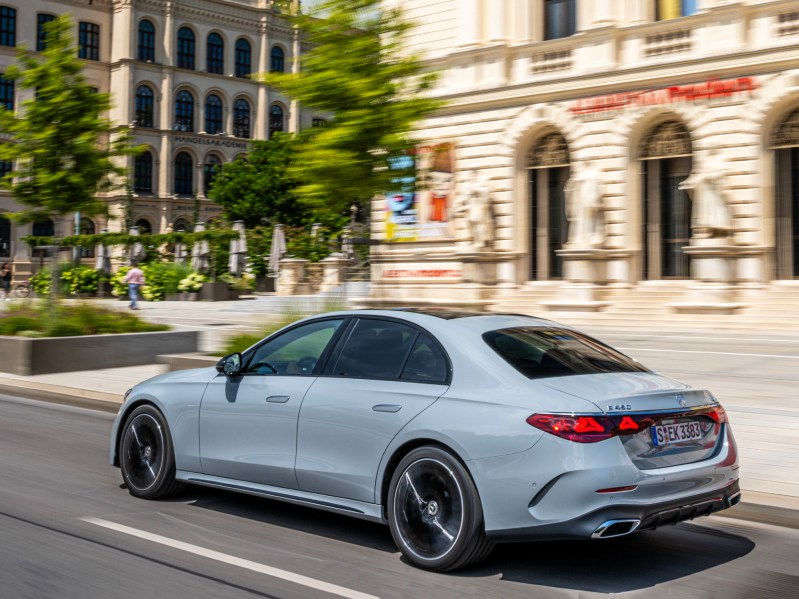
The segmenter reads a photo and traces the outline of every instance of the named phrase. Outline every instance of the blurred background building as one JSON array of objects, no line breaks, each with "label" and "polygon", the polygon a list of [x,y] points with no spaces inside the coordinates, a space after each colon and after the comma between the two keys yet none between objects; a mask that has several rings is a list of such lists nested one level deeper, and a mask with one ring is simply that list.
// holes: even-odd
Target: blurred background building
[{"label": "blurred background building", "polygon": [[[374,235],[387,241],[373,259],[373,296],[478,304],[494,301],[508,310],[531,304],[557,309],[600,310],[636,297],[648,297],[675,311],[733,312],[748,303],[768,304],[769,294],[784,292],[799,276],[799,2],[784,0],[386,0],[386,6],[399,5],[415,25],[407,47],[441,74],[434,93],[448,104],[418,128],[417,168],[425,188],[411,203],[392,190],[373,210]],[[482,192],[490,198],[493,240],[478,244],[468,208]],[[450,154],[444,227],[441,207],[431,208],[438,174],[427,154],[438,157],[443,147]]]},{"label": "blurred background building", "polygon": [[[131,209],[132,222],[143,232],[165,232],[170,225],[176,230],[188,229],[196,220],[207,221],[219,216],[221,209],[205,197],[210,183],[220,166],[247,151],[251,139],[265,139],[277,131],[295,131],[311,125],[322,117],[300,107],[274,90],[250,77],[254,73],[291,70],[300,47],[294,31],[281,13],[289,3],[270,0],[59,0],[0,1],[0,96],[6,108],[16,110],[31,92],[15,88],[14,82],[1,77],[7,66],[14,62],[17,46],[24,43],[30,50],[42,49],[43,26],[57,15],[71,12],[75,25],[74,37],[79,46],[79,56],[85,60],[85,78],[100,91],[112,93],[112,122],[133,127],[134,143],[144,145],[147,151],[129,159],[131,201],[124,188],[108,196],[113,220],[83,217],[80,227],[85,234],[121,228],[125,209]],[[74,233],[72,220],[16,226],[1,214],[18,208],[7,192],[0,192],[0,261],[14,260],[17,274],[30,269],[30,248],[19,239],[25,235],[66,235]],[[0,164],[5,173],[12,165]]]}]

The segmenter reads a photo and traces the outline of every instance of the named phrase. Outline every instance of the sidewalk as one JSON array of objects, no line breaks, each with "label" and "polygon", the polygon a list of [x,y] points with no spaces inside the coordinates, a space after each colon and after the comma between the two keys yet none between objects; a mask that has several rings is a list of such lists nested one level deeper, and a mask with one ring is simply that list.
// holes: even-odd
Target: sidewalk
[{"label": "sidewalk", "polygon": [[[720,514],[729,516],[799,528],[799,488],[795,475],[799,460],[799,409],[788,409],[774,398],[767,405],[757,406],[744,402],[724,403],[733,424],[739,450],[741,469],[742,504]],[[218,352],[225,336],[238,331],[259,329],[270,320],[285,313],[287,306],[294,305],[297,312],[304,310],[324,309],[317,298],[293,298],[293,304],[287,303],[287,299],[266,296],[244,301],[208,303],[202,302],[163,302],[142,304],[141,316],[148,320],[171,323],[177,329],[201,330],[201,351]],[[166,371],[164,363],[140,366],[28,376],[0,373],[0,393],[18,394],[29,398],[63,402],[116,412],[126,390],[139,382]]]}]

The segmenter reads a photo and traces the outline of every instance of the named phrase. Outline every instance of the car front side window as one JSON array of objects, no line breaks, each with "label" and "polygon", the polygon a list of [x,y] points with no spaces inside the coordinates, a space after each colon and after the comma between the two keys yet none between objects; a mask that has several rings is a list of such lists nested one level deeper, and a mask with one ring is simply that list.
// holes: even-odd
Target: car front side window
[{"label": "car front side window", "polygon": [[343,322],[343,319],[327,319],[329,320],[316,321],[296,327],[262,344],[255,349],[242,374],[285,375],[314,375],[317,366],[331,340]]}]

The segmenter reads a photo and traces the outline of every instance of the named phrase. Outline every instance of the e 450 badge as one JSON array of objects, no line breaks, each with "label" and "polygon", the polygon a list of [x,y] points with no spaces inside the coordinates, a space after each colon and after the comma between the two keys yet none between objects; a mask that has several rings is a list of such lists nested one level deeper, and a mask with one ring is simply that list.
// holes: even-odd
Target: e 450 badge
[{"label": "e 450 badge", "polygon": [[607,411],[632,411],[632,406],[628,404],[617,404],[615,405],[608,405],[607,407]]}]

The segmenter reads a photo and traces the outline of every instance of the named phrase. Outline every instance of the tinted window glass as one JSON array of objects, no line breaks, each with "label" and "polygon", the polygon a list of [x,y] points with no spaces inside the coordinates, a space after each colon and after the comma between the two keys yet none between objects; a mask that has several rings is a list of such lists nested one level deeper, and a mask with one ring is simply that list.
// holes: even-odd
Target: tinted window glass
[{"label": "tinted window glass", "polygon": [[420,334],[416,341],[401,375],[401,379],[410,381],[436,383],[445,383],[447,378],[447,366],[446,359],[439,349],[426,334]]},{"label": "tinted window glass", "polygon": [[360,319],[349,337],[340,355],[334,371],[336,375],[352,377],[385,378],[399,378],[410,349],[417,335],[417,331],[409,326],[391,321]]},{"label": "tinted window glass", "polygon": [[574,331],[552,327],[520,327],[492,331],[482,334],[486,343],[522,374],[532,379],[571,375],[616,372],[649,372],[642,365],[592,338]]},{"label": "tinted window glass", "polygon": [[262,345],[255,350],[244,372],[259,374],[305,375],[312,374],[328,343],[344,320],[325,320],[311,323],[297,327]]}]

